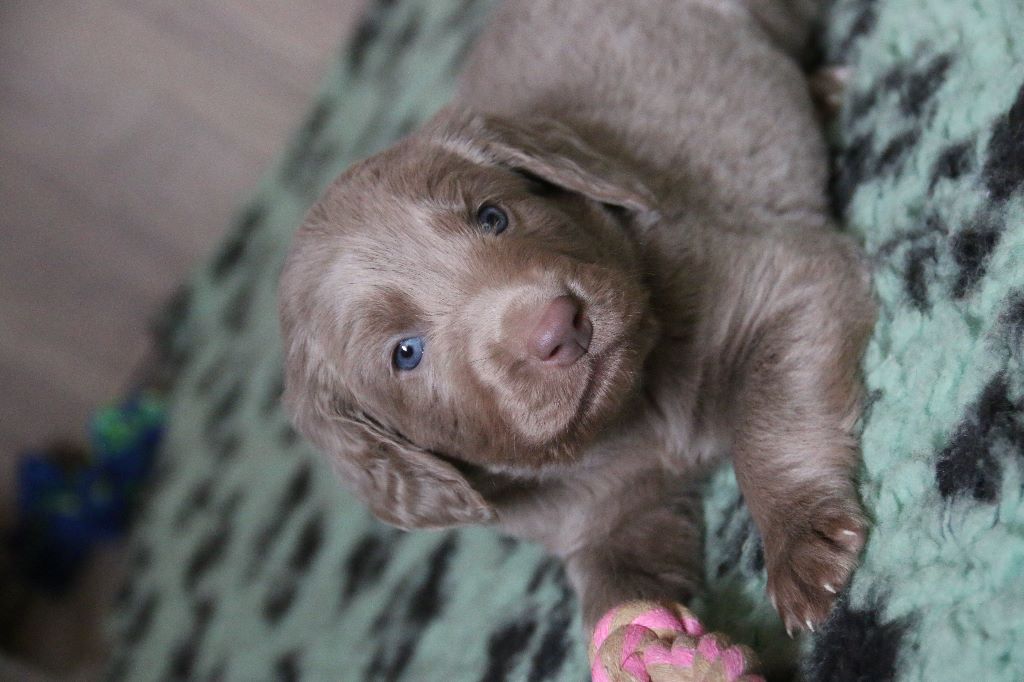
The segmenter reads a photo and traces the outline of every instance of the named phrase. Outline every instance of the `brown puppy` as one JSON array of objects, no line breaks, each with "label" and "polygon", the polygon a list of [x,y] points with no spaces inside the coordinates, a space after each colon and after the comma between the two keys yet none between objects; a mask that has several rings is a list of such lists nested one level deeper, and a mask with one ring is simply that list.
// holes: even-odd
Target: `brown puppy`
[{"label": "brown puppy", "polygon": [[299,430],[331,457],[340,473],[381,519],[406,528],[489,522],[564,557],[589,625],[615,603],[638,597],[684,599],[700,587],[700,540],[693,484],[707,467],[731,455],[743,494],[764,539],[769,591],[789,630],[821,622],[854,567],[866,531],[852,480],[858,453],[851,431],[859,410],[858,362],[874,317],[866,278],[856,249],[832,228],[825,191],[826,155],[796,53],[805,42],[817,3],[789,0],[510,0],[500,7],[472,55],[453,104],[415,135],[350,169],[326,191],[297,235],[281,280],[280,308],[286,353],[286,397]]}]

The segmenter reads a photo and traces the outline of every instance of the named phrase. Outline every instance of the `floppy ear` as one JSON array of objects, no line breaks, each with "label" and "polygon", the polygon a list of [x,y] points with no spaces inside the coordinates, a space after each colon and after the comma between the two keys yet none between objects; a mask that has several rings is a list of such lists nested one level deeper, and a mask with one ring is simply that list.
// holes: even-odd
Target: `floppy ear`
[{"label": "floppy ear", "polygon": [[421,528],[442,528],[458,525],[487,523],[495,518],[494,511],[463,475],[452,465],[408,442],[368,416],[345,405],[337,396],[337,377],[332,377],[329,369],[316,362],[309,362],[309,354],[299,341],[286,355],[285,399],[298,431],[327,455],[344,483],[363,501],[380,520],[404,529]]},{"label": "floppy ear", "polygon": [[460,525],[488,523],[495,518],[494,512],[481,495],[455,467],[432,454],[406,442],[366,416],[349,414],[342,418],[354,431],[355,441],[361,445],[360,452],[334,452],[336,465],[343,475],[355,484],[357,493],[380,520],[404,529],[421,528],[442,528]]},{"label": "floppy ear", "polygon": [[559,187],[575,192],[599,202],[614,205],[640,213],[653,212],[656,201],[652,193],[623,163],[599,151],[588,144],[569,126],[548,117],[531,117],[516,120],[452,109],[442,111],[426,129],[435,133],[442,143],[457,153],[472,150],[492,162],[523,170]]}]

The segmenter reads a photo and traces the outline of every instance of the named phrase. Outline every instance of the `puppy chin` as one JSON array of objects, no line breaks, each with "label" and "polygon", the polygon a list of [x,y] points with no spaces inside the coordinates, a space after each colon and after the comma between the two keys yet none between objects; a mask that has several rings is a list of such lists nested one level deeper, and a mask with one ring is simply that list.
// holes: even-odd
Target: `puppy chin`
[{"label": "puppy chin", "polygon": [[590,374],[585,388],[580,398],[573,421],[579,424],[577,428],[585,432],[604,421],[611,415],[617,412],[635,390],[635,378],[639,374],[632,365],[630,353],[620,345],[607,350],[590,361]]},{"label": "puppy chin", "polygon": [[623,339],[589,359],[589,376],[572,416],[563,429],[567,438],[578,443],[583,447],[599,436],[606,429],[627,416],[629,404],[638,392],[643,361],[649,351],[649,344],[638,345],[633,339]]},{"label": "puppy chin", "polygon": [[588,369],[586,382],[572,415],[565,427],[567,431],[575,430],[582,434],[590,434],[614,419],[638,388],[644,362],[654,345],[658,334],[658,325],[651,313],[648,292],[626,273],[611,273],[605,268],[582,268],[570,286],[576,295],[587,304],[594,328],[594,339],[591,349],[583,359]]},{"label": "puppy chin", "polygon": [[582,460],[587,449],[618,422],[626,418],[629,413],[629,407],[637,393],[639,372],[634,354],[623,347],[609,348],[602,356],[595,356],[586,360],[586,375],[582,377],[582,390],[574,391],[572,397],[564,402],[556,420],[549,411],[542,427],[547,430],[547,438],[537,438],[538,422],[527,414],[525,420],[510,420],[505,434],[507,443],[503,451],[488,457],[488,469],[516,475],[542,475],[566,470]]}]

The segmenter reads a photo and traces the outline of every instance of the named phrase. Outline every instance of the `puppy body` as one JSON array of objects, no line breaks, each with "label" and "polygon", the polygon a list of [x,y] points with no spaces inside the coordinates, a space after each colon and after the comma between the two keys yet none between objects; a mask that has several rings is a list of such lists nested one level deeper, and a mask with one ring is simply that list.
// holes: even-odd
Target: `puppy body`
[{"label": "puppy body", "polygon": [[[858,362],[874,316],[857,250],[833,230],[826,196],[827,158],[797,58],[814,18],[816,2],[508,0],[497,11],[469,59],[453,105],[415,135],[347,172],[324,194],[298,234],[281,281],[281,317],[286,346],[286,396],[301,432],[331,455],[341,474],[383,519],[407,528],[483,522],[538,542],[565,559],[589,626],[609,607],[632,597],[685,599],[700,587],[700,529],[695,483],[706,467],[731,454],[744,497],[763,536],[770,592],[788,628],[811,627],[825,617],[835,592],[845,584],[863,540],[864,524],[852,482],[857,452],[851,432],[859,405]],[[553,368],[522,351],[522,330],[536,323],[534,311],[559,295],[574,297],[594,329],[586,356],[569,366]],[[427,338],[424,365],[404,374],[387,365],[394,340],[415,331]],[[480,236],[473,213],[488,201],[501,204],[511,216],[508,234]]]},{"label": "puppy body", "polygon": [[[617,2],[613,0],[514,1],[502,3],[467,61],[455,102],[473,110],[505,116],[514,120],[547,117],[570,125],[583,139],[614,158],[626,160],[658,198],[660,209],[689,217],[694,226],[714,222],[765,230],[781,215],[802,212],[820,220],[826,213],[827,158],[794,46],[806,44],[815,3],[726,0]],[[778,44],[750,7],[786,20],[785,45]],[[676,235],[686,231],[682,225],[666,224],[667,231]]]}]

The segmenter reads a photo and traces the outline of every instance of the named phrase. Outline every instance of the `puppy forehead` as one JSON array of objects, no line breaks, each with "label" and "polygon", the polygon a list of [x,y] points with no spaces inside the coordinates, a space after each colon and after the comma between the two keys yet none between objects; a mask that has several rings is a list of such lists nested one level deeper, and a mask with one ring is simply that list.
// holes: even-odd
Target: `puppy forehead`
[{"label": "puppy forehead", "polygon": [[412,138],[353,167],[344,177],[348,187],[360,196],[373,195],[378,203],[412,205],[428,210],[464,208],[467,201],[471,202],[479,197],[513,190],[524,182],[508,169],[491,162],[481,153],[464,144],[456,144],[453,140]]},{"label": "puppy forehead", "polygon": [[[477,165],[437,147],[431,153],[409,158],[383,155],[324,199],[325,220],[341,228],[343,246],[337,260],[337,268],[360,276],[421,279],[433,274],[449,278],[467,249],[471,250],[480,235],[474,217],[480,205],[489,201],[496,201],[521,189],[525,182],[507,170]],[[428,282],[414,282],[421,286]]]},{"label": "puppy forehead", "polygon": [[456,230],[439,227],[437,223],[445,221],[434,212],[410,205],[406,211],[390,210],[371,224],[346,238],[331,263],[321,291],[340,307],[340,324],[353,330],[362,330],[379,338],[423,327],[452,300],[470,247],[457,237]]},{"label": "puppy forehead", "polygon": [[422,332],[423,318],[421,309],[414,303],[407,293],[398,287],[386,284],[377,286],[365,292],[355,301],[350,322],[349,333],[363,348],[354,350],[353,357],[388,356],[394,343],[400,338],[410,335],[418,335]]},{"label": "puppy forehead", "polygon": [[373,330],[383,330],[385,319],[400,320],[400,324],[426,326],[432,318],[457,304],[459,279],[473,261],[481,236],[473,218],[480,204],[527,192],[528,182],[506,169],[483,164],[454,152],[439,144],[420,143],[390,149],[350,170],[323,198],[319,214],[324,231],[333,234],[337,241],[326,288],[328,292],[345,291],[342,315],[350,325],[358,319]]},{"label": "puppy forehead", "polygon": [[[434,288],[438,279],[449,279],[457,272],[461,259],[458,254],[471,247],[466,232],[464,211],[443,210],[396,198],[381,212],[348,239],[335,264],[335,269],[358,290],[369,288],[378,294],[386,284],[388,290],[398,288],[413,298],[416,291],[427,292]],[[384,296],[388,300],[395,300],[394,296]]]}]

